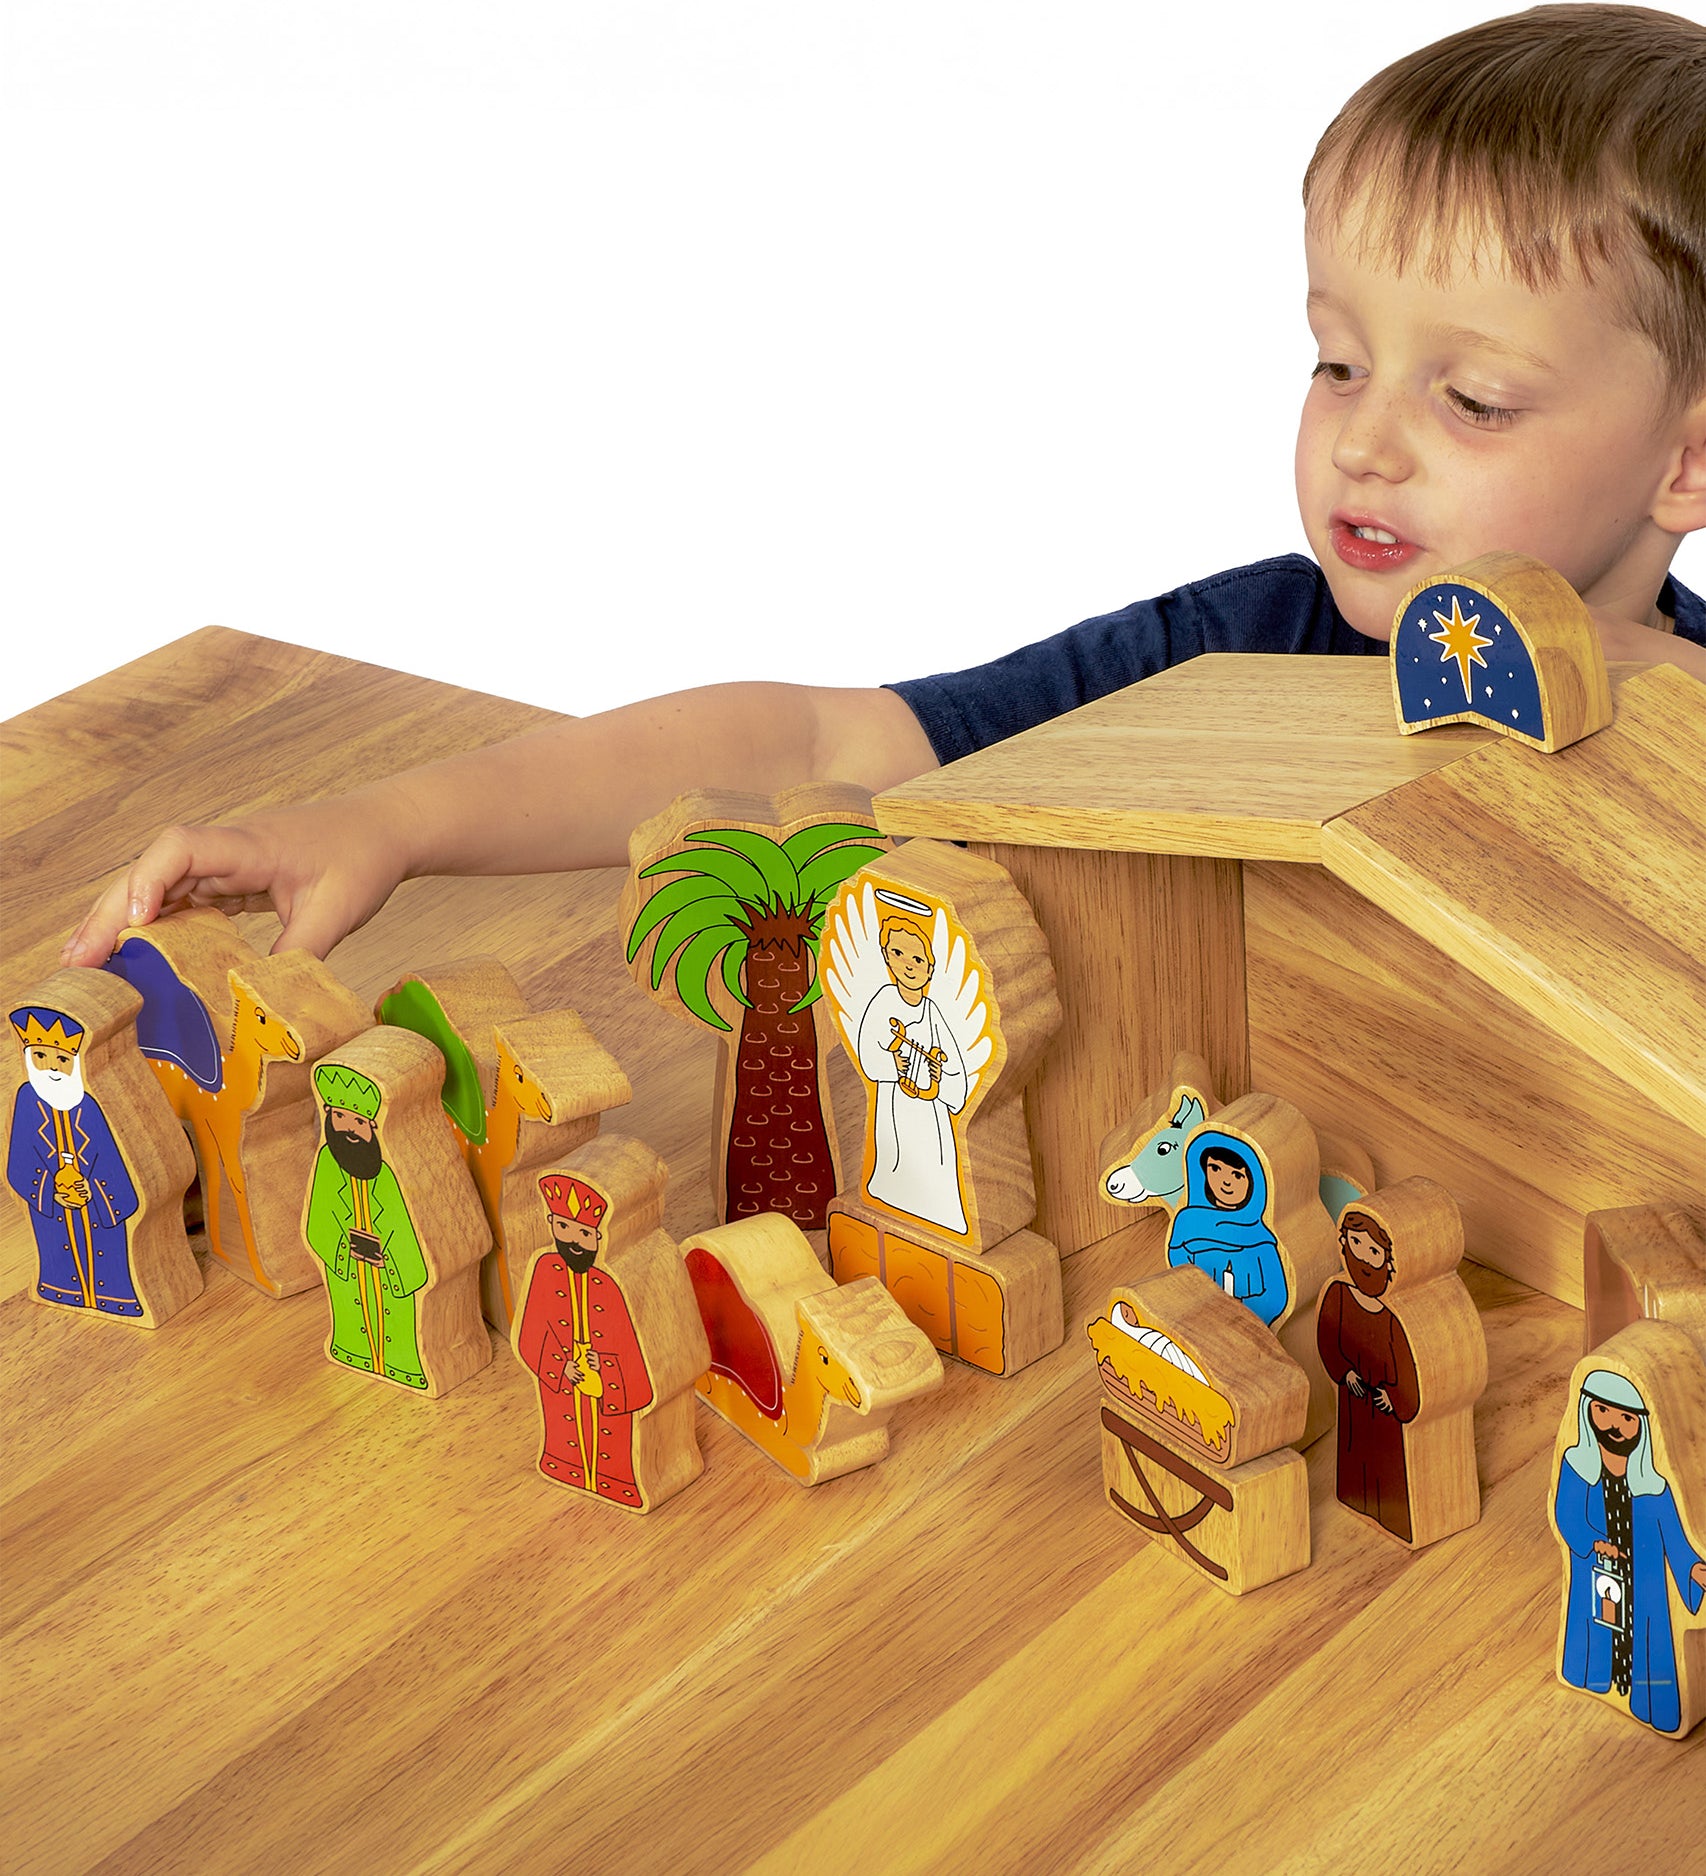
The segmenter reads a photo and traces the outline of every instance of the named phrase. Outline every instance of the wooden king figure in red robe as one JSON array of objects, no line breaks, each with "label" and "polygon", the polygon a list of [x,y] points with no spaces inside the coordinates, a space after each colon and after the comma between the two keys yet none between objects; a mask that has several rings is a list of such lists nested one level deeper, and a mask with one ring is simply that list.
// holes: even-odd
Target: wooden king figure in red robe
[{"label": "wooden king figure in red robe", "polygon": [[633,1461],[633,1416],[652,1402],[653,1389],[629,1310],[616,1279],[597,1265],[608,1198],[572,1174],[550,1173],[539,1180],[556,1246],[536,1258],[516,1340],[519,1357],[538,1376],[545,1433],[539,1469],[550,1479],[633,1508],[642,1506]]}]

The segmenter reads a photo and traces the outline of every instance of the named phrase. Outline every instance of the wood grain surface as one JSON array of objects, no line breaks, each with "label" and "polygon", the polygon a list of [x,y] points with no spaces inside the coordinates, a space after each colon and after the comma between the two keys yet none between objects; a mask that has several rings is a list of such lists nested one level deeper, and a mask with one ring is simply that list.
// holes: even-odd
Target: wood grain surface
[{"label": "wood grain surface", "polygon": [[1098,1145],[1109,1127],[1156,1085],[1180,1050],[1204,1057],[1223,1100],[1250,1090],[1242,869],[1234,861],[1119,852],[1094,856],[1046,847],[994,844],[978,848],[1002,865],[1028,899],[1047,939],[1063,1013],[1060,1031],[1025,1096],[1036,1169],[1036,1230],[1066,1252],[1097,1240],[1118,1226],[1099,1185]]},{"label": "wood grain surface", "polygon": [[1650,1202],[1698,1201],[1706,1178],[1706,1140],[1561,1035],[1320,867],[1257,865],[1244,868],[1252,1082],[1287,1094],[1317,1127],[1360,1142],[1372,1156],[1383,1185],[1417,1174],[1436,1178],[1452,1189],[1478,1259],[1579,1307],[1585,1216],[1594,1210]]},{"label": "wood grain surface", "polygon": [[[1677,1746],[1555,1683],[1560,1568],[1547,1517],[1556,1429],[1582,1334],[1579,1312],[1471,1263],[1465,1272],[1488,1338],[1491,1381],[1476,1409],[1483,1521],[1418,1556],[1375,1542],[1334,1500],[1330,1442],[1310,1448],[1311,1567],[1235,1602],[1158,1554],[1101,1500],[1097,1378],[1084,1327],[1116,1285],[1162,1268],[1164,1220],[1149,1219],[1066,1260],[1066,1344],[1005,1380],[951,1362],[942,1390],[896,1414],[886,1462],[805,1493],[708,1413],[700,1416],[706,1475],[644,1520],[574,1504],[538,1477],[533,1378],[502,1358],[438,1402],[364,1384],[323,1361],[320,1297],[268,1298],[216,1268],[203,1295],[152,1336],[79,1321],[29,1301],[29,1236],[9,1227],[0,1255],[3,1571],[0,1750],[11,1873],[554,1873],[584,1864],[633,1876],[1184,1871],[1681,1869],[1699,1843],[1702,1736]],[[542,712],[229,632],[207,632],[152,655],[7,725],[3,898],[8,991],[43,978],[100,880],[162,823],[325,790],[537,724]],[[695,1038],[631,984],[614,932],[619,873],[409,884],[332,962],[369,999],[414,963],[490,950],[506,960],[536,1007],[574,1005],[634,1080],[622,1122],[670,1163],[665,1224],[678,1239],[709,1223],[710,1037]]]},{"label": "wood grain surface", "polygon": [[1475,726],[1449,726],[1423,737],[1401,737],[1394,724],[1389,669],[1384,661],[1312,656],[1205,654],[877,797],[878,822],[888,832],[1046,847],[1088,848],[1245,859],[1314,860],[1320,858],[1320,829],[1333,817],[1443,766],[1495,736]]},{"label": "wood grain surface", "polygon": [[1706,729],[1706,690],[1677,668],[1657,665],[1621,687],[1614,724],[1546,760],[1506,739],[1332,821],[1322,834],[1322,861],[1337,875],[1696,1132],[1706,1136]]}]

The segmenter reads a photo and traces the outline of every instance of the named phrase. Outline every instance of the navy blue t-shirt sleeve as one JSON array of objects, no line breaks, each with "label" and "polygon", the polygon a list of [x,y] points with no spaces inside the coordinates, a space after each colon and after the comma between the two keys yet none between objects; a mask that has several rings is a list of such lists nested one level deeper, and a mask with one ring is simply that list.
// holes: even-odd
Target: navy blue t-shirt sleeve
[{"label": "navy blue t-shirt sleeve", "polygon": [[1674,620],[1675,635],[1701,645],[1706,643],[1706,602],[1668,574],[1658,596],[1659,610]]},{"label": "navy blue t-shirt sleeve", "polygon": [[1357,632],[1336,611],[1321,569],[1305,556],[1291,555],[1232,570],[1095,618],[975,668],[887,685],[911,707],[940,762],[947,763],[1207,652],[1328,653],[1386,655],[1386,645]]}]

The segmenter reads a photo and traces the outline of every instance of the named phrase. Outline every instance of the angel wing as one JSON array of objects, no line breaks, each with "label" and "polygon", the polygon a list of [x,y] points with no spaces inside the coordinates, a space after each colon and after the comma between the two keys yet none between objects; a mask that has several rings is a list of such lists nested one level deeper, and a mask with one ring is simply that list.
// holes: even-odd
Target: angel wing
[{"label": "angel wing", "polygon": [[843,892],[827,914],[820,951],[820,972],[842,1041],[853,1061],[858,1059],[857,1041],[860,1021],[873,996],[891,980],[880,949],[880,921],[874,889],[868,881],[855,881]]},{"label": "angel wing", "polygon": [[[869,880],[855,881],[830,910],[825,926],[821,958],[823,980],[844,1045],[857,1062],[860,1022],[873,997],[892,981],[879,944],[883,909]],[[954,932],[943,908],[916,902],[919,915],[931,916],[931,947],[936,962],[929,986],[930,997],[958,1043],[967,1074],[966,1102],[970,1101],[994,1052],[993,1026],[979,971],[972,965],[965,937]]]},{"label": "angel wing", "polygon": [[988,1002],[983,995],[981,975],[971,963],[965,935],[954,933],[943,909],[936,909],[931,941],[938,962],[929,987],[931,995],[959,1043],[967,1074],[966,1106],[968,1111],[982,1079],[982,1072],[994,1054],[995,1042]]}]

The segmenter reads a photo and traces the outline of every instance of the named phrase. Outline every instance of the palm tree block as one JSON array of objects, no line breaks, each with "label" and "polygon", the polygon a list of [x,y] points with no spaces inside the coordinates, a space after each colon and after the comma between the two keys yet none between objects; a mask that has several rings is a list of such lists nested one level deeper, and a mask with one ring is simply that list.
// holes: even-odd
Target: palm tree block
[{"label": "palm tree block", "polygon": [[656,1000],[718,1033],[721,1046],[713,1108],[713,1174],[719,1220],[781,1212],[805,1229],[821,1229],[841,1176],[827,1074],[832,1035],[818,980],[818,952],[825,910],[848,875],[887,846],[872,824],[869,793],[842,783],[816,783],[768,797],[725,791],[693,791],[635,830],[630,843],[631,871],[618,919],[634,979]]},{"label": "palm tree block", "polygon": [[1054,1246],[1028,1230],[1016,1231],[987,1253],[971,1255],[915,1241],[886,1214],[843,1195],[831,1206],[828,1239],[833,1274],[840,1284],[874,1276],[939,1351],[995,1374],[1012,1374],[1060,1346],[1064,1336],[1060,1258]]},{"label": "palm tree block", "polygon": [[479,1268],[491,1241],[488,1225],[470,1174],[442,1114],[443,1056],[429,1040],[398,1026],[372,1026],[315,1064],[312,1079],[324,1122],[299,1211],[301,1237],[322,1273],[332,1317],[325,1350],[329,1359],[352,1372],[432,1397],[445,1394],[488,1364],[494,1354],[479,1304]]},{"label": "palm tree block", "polygon": [[868,1277],[840,1287],[822,1268],[799,1226],[778,1213],[735,1221],[692,1236],[681,1247],[710,1347],[710,1364],[698,1387],[708,1405],[805,1486],[882,1460],[889,1448],[888,1418],[895,1406],[940,1387],[944,1372],[936,1352],[880,1283]]},{"label": "palm tree block", "polygon": [[383,1023],[411,1029],[435,1044],[444,1060],[443,1111],[473,1179],[490,1227],[490,1245],[481,1267],[481,1302],[486,1319],[506,1335],[513,1321],[518,1284],[532,1253],[544,1242],[535,1173],[595,1137],[603,1111],[628,1103],[632,1090],[619,1065],[572,1009],[536,1013],[508,969],[494,956],[479,956],[408,973],[377,1001],[374,1014]]},{"label": "palm tree block", "polygon": [[213,908],[192,908],[124,932],[106,970],[134,985],[144,998],[137,1037],[195,1148],[209,1249],[217,1260],[264,1293],[282,1297],[317,1285],[318,1268],[301,1243],[299,1209],[317,1144],[309,1064],[370,1026],[370,1014],[324,962],[301,950],[263,957],[244,940],[233,921]]},{"label": "palm tree block", "polygon": [[534,1210],[544,1222],[545,1240],[525,1266],[512,1338],[514,1353],[538,1381],[541,1474],[577,1499],[594,1499],[643,1514],[691,1484],[704,1470],[696,1434],[697,1383],[710,1363],[710,1351],[680,1247],[661,1227],[666,1168],[653,1149],[636,1140],[609,1132],[530,1177]]},{"label": "palm tree block", "polygon": [[16,1084],[9,1110],[8,1182],[26,1212],[35,1242],[37,1266],[30,1293],[37,1302],[97,1319],[156,1328],[201,1294],[202,1274],[185,1232],[183,1199],[195,1173],[195,1158],[135,1036],[142,998],[131,986],[100,972],[63,968],[44,980],[11,1013]]}]

